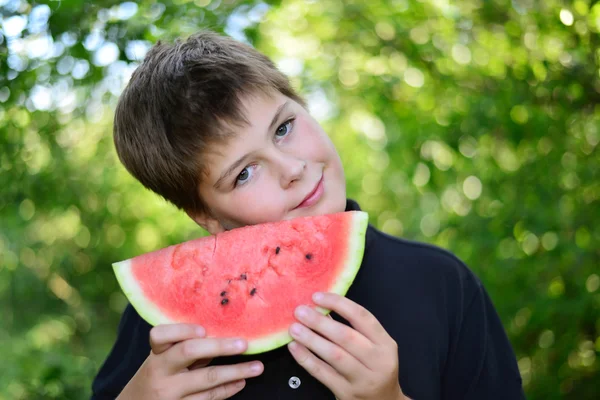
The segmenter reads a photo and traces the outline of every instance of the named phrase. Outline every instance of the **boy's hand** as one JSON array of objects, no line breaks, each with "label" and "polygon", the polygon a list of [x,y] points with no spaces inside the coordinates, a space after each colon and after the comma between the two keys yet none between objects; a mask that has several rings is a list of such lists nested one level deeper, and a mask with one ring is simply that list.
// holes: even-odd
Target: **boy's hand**
[{"label": "boy's hand", "polygon": [[401,400],[405,399],[398,381],[398,355],[396,342],[392,339],[373,315],[363,307],[342,296],[330,293],[316,293],[312,300],[319,306],[334,311],[347,320],[354,329],[338,322],[306,306],[301,306],[296,309],[295,315],[301,323],[294,323],[290,328],[290,333],[295,340],[288,345],[290,352],[297,362],[314,377],[325,385],[341,400],[358,399]]},{"label": "boy's hand", "polygon": [[245,385],[245,379],[261,375],[264,366],[259,362],[251,362],[232,365],[216,366],[206,366],[213,357],[239,354],[246,350],[247,344],[246,340],[206,338],[204,329],[195,325],[183,324],[157,325],[150,332],[151,353],[117,399],[171,400],[184,398],[188,400],[209,400],[226,399],[241,391]]}]

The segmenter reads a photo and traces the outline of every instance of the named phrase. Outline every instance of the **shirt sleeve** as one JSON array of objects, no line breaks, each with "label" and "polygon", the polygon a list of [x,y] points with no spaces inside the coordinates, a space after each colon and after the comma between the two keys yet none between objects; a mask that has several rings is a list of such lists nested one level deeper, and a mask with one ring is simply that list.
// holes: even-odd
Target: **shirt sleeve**
[{"label": "shirt sleeve", "polygon": [[92,400],[102,400],[115,399],[134,375],[150,353],[149,334],[151,327],[148,323],[143,320],[131,305],[128,305],[124,311],[119,325],[117,338],[113,347],[104,363],[95,378],[92,385]]},{"label": "shirt sleeve", "polygon": [[458,331],[453,334],[457,339],[451,348],[442,385],[443,399],[457,399],[472,400],[485,399],[490,400],[525,399],[522,383],[515,356],[500,319],[484,287],[478,282],[474,282],[477,286],[473,295],[466,305],[458,326]]}]

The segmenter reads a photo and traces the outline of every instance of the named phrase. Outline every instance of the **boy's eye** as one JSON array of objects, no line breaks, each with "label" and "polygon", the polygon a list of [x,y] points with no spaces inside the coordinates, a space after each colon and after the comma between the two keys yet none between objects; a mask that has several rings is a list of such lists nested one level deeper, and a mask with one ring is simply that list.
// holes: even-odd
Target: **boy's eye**
[{"label": "boy's eye", "polygon": [[237,179],[238,182],[242,182],[248,179],[249,175],[249,172],[247,168],[244,168],[238,176]]},{"label": "boy's eye", "polygon": [[234,187],[236,187],[239,185],[244,184],[252,178],[253,172],[252,170],[253,166],[251,165],[242,170],[238,175],[234,183]]},{"label": "boy's eye", "polygon": [[288,120],[278,127],[275,133],[276,137],[283,137],[287,135],[292,129],[292,121],[294,120]]}]

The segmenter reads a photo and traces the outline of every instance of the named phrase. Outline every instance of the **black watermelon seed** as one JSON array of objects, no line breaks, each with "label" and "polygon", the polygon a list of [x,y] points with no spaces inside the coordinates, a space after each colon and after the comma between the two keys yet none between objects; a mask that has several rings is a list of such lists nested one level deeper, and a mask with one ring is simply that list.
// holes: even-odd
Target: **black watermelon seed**
[{"label": "black watermelon seed", "polygon": [[227,292],[226,291],[222,291],[220,294],[220,296],[225,296]]},{"label": "black watermelon seed", "polygon": [[250,295],[252,296],[256,293],[257,289],[255,288],[254,288],[250,291]]},{"label": "black watermelon seed", "polygon": [[247,279],[247,275],[244,273],[245,274],[241,274],[240,277],[242,280],[246,280]]},{"label": "black watermelon seed", "polygon": [[277,254],[279,254],[280,250],[280,247],[278,247],[280,246],[276,247],[275,252]]},{"label": "black watermelon seed", "polygon": [[305,257],[308,261],[309,260],[312,258],[312,254],[309,253],[305,255]]},{"label": "black watermelon seed", "polygon": [[221,301],[221,305],[225,305],[230,301],[226,298],[225,298]]}]

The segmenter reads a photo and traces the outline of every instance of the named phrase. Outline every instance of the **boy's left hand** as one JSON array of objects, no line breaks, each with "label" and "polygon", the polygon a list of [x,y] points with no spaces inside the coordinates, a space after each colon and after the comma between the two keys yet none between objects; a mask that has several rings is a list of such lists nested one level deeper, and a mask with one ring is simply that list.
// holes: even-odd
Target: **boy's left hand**
[{"label": "boy's left hand", "polygon": [[301,306],[296,309],[295,316],[302,323],[294,323],[290,328],[290,333],[295,340],[287,346],[296,361],[314,377],[326,386],[341,400],[359,399],[400,400],[405,399],[398,381],[398,354],[397,345],[374,316],[368,310],[345,297],[330,293],[316,293],[312,300],[319,306],[334,311],[347,320],[353,328],[349,327],[306,306]]}]

